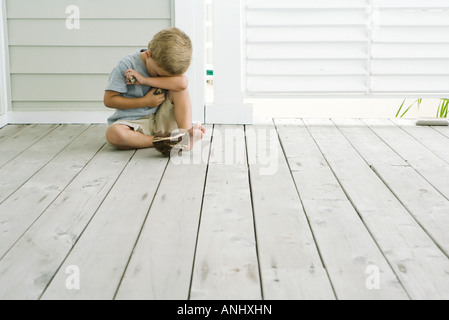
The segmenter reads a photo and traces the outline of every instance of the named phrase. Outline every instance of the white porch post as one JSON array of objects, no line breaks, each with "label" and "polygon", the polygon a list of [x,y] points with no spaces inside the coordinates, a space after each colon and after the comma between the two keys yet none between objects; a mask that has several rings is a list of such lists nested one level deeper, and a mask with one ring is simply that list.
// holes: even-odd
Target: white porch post
[{"label": "white porch post", "polygon": [[214,103],[206,106],[206,122],[217,124],[252,124],[253,110],[252,105],[244,105],[244,63],[243,48],[245,39],[243,36],[244,32],[243,17],[243,9],[242,0],[213,0],[213,24],[214,74]]},{"label": "white porch post", "polygon": [[189,89],[191,96],[193,107],[193,121],[196,122],[204,123],[205,89],[206,77],[205,54],[205,0],[173,0],[174,25],[188,34],[192,41],[194,46],[194,50],[192,64],[187,74],[189,78]]},{"label": "white porch post", "polygon": [[8,112],[10,109],[11,102],[10,101],[10,79],[9,74],[8,51],[8,39],[6,26],[6,5],[5,0],[0,0],[0,128],[8,124]]}]

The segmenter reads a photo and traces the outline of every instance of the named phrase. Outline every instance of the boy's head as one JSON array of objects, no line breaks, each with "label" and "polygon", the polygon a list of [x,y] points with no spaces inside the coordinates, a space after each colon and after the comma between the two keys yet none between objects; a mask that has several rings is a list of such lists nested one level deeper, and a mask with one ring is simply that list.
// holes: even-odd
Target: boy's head
[{"label": "boy's head", "polygon": [[177,28],[171,28],[163,30],[154,36],[148,47],[152,59],[158,67],[173,75],[182,75],[187,71],[191,63],[193,49],[191,40],[184,32]]}]

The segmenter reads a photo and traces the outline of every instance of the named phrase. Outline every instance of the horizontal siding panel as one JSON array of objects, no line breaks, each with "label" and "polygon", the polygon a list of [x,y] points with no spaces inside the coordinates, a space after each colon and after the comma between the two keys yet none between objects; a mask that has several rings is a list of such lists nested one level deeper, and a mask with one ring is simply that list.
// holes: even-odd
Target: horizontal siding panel
[{"label": "horizontal siding panel", "polygon": [[247,71],[248,75],[267,75],[271,76],[281,74],[288,75],[365,75],[367,72],[366,61],[362,60],[356,61],[328,60],[312,60],[306,61],[302,60],[296,61],[287,61],[283,60],[273,61],[257,61],[251,60],[247,62]]},{"label": "horizontal siding panel", "polygon": [[403,25],[408,26],[449,26],[449,10],[427,10],[417,9],[413,10],[407,9],[397,9],[395,10],[390,10],[386,11],[378,12],[376,16],[379,25],[399,26]]},{"label": "horizontal siding panel", "polygon": [[289,77],[285,76],[273,77],[263,77],[249,76],[247,79],[248,89],[248,93],[310,93],[322,93],[326,92],[337,93],[346,93],[350,92],[357,93],[365,93],[367,90],[365,77],[311,77],[307,76],[299,77]]},{"label": "horizontal siding panel", "polygon": [[86,19],[109,19],[113,18],[120,19],[148,19],[149,17],[157,19],[171,19],[171,0],[123,0],[119,1],[103,0],[13,0],[7,0],[7,16],[10,18],[45,19],[49,18],[54,19],[67,19],[66,8],[69,6],[74,5],[78,6],[80,10],[81,18]]},{"label": "horizontal siding panel", "polygon": [[372,91],[375,93],[396,93],[400,92],[407,93],[449,93],[449,76],[415,76],[417,77],[409,76],[373,76],[371,81],[372,83]]},{"label": "horizontal siding panel", "polygon": [[377,60],[373,61],[372,66],[372,75],[389,75],[393,74],[400,75],[449,75],[449,59],[441,60],[416,60],[411,59],[407,60]]},{"label": "horizontal siding panel", "polygon": [[449,91],[449,1],[415,0],[401,2],[393,0],[386,1],[375,0],[375,27],[373,33],[371,91],[375,93],[393,93],[440,94]]},{"label": "horizontal siding panel", "polygon": [[36,20],[8,19],[8,25],[10,46],[146,46],[155,34],[161,30],[170,27],[171,23],[170,20],[87,20],[82,21],[80,30],[68,30],[65,26],[65,20]]},{"label": "horizontal siding panel", "polygon": [[436,27],[432,26],[428,27],[384,27],[375,28],[373,36],[373,41],[379,43],[379,42],[386,43],[449,43],[449,26],[445,27]]},{"label": "horizontal siding panel", "polygon": [[295,27],[280,27],[276,28],[264,27],[258,28],[248,27],[247,32],[247,38],[248,42],[298,42],[332,42],[347,41],[351,42],[364,41],[368,40],[367,33],[364,27],[339,27],[335,26],[331,27],[327,26],[315,27],[308,26],[304,27]]},{"label": "horizontal siding panel", "polygon": [[[247,46],[247,89],[249,93],[344,93],[425,93],[448,92],[446,76],[449,72],[449,0],[368,0],[364,1],[326,0],[247,0]],[[395,81],[402,83],[394,86]]]},{"label": "horizontal siding panel", "polygon": [[314,44],[291,44],[281,43],[279,44],[249,44],[247,47],[247,58],[250,59],[328,59],[362,59],[366,58],[368,53],[366,45],[362,44],[343,44],[345,43],[327,44],[320,43]]},{"label": "horizontal siding panel", "polygon": [[340,10],[324,9],[319,9],[304,11],[300,11],[288,9],[281,10],[277,10],[273,12],[269,11],[249,11],[247,15],[247,20],[248,26],[281,26],[285,25],[289,26],[316,25],[365,25],[367,16],[366,10],[362,9],[344,11],[344,15]]},{"label": "horizontal siding panel", "polygon": [[10,47],[10,58],[11,72],[14,74],[28,74],[32,73],[41,74],[109,74],[116,65],[119,60],[125,56],[146,47],[145,46],[132,48],[133,47],[34,47],[31,49],[28,47],[18,47]]},{"label": "horizontal siding panel", "polygon": [[379,8],[402,8],[400,9],[407,8],[449,8],[449,4],[447,0],[374,0],[374,7]]},{"label": "horizontal siding panel", "polygon": [[[123,57],[146,47],[154,35],[161,30],[172,26],[172,0],[129,0],[125,1],[115,0],[41,0],[37,1],[25,0],[6,0],[11,78],[12,106],[14,111],[107,111],[103,104],[104,91],[111,71]],[[66,21],[69,16],[65,9],[70,6],[77,6],[80,10],[80,30],[67,30]]]},{"label": "horizontal siding panel", "polygon": [[86,111],[108,111],[109,109],[105,107],[103,101],[87,102],[76,101],[70,102],[51,101],[47,102],[26,102],[18,101],[12,103],[13,111],[24,112],[30,112],[38,110],[51,112],[64,110],[65,111],[77,111],[81,112]]},{"label": "horizontal siding panel", "polygon": [[393,59],[391,58],[400,59],[411,59],[434,59],[449,58],[449,44],[374,44],[372,48],[372,54],[373,58],[378,59]]},{"label": "horizontal siding panel", "polygon": [[368,3],[368,0],[312,0],[314,1],[306,0],[279,0],[275,1],[269,0],[247,0],[247,7],[250,9],[258,8],[259,9],[276,9],[280,8],[284,9],[286,8],[290,9],[331,8],[365,8]]},{"label": "horizontal siding panel", "polygon": [[246,19],[247,27],[246,33],[247,41],[247,88],[249,93],[312,93],[331,92],[335,93],[350,92],[366,93],[367,87],[369,30],[367,28],[369,13],[367,9],[368,1],[335,0],[265,1],[267,0],[255,1],[249,0]]},{"label": "horizontal siding panel", "polygon": [[37,74],[33,75],[12,75],[11,79],[12,89],[12,100],[15,101],[69,101],[102,101],[104,97],[104,90],[107,84],[108,79],[108,75],[42,75]]}]

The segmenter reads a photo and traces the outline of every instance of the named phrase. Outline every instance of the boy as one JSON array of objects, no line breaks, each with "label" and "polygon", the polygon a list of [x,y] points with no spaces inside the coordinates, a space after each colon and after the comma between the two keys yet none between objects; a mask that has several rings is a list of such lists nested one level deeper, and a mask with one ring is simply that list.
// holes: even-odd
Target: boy
[{"label": "boy", "polygon": [[[193,48],[190,38],[183,32],[175,27],[159,32],[149,44],[148,49],[128,56],[121,60],[111,74],[104,98],[104,105],[110,108],[117,109],[116,113],[108,119],[110,126],[105,135],[109,143],[122,150],[141,149],[154,147],[168,156],[172,148],[180,142],[180,137],[189,141],[184,147],[176,146],[184,150],[191,150],[196,142],[204,137],[205,131],[204,127],[198,124],[192,127],[192,107],[188,88],[188,78],[184,75],[190,66]],[[173,131],[182,132],[173,138],[169,138]],[[160,145],[165,143],[163,152]]]}]

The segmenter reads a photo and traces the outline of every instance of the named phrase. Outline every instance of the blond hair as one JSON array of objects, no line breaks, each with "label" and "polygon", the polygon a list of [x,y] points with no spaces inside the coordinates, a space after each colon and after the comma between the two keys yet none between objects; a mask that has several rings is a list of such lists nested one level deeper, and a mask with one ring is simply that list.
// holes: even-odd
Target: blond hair
[{"label": "blond hair", "polygon": [[158,66],[173,75],[180,75],[185,73],[188,69],[191,63],[193,49],[191,40],[184,32],[177,28],[170,28],[161,31],[154,36],[148,47],[151,53],[153,59]]}]

